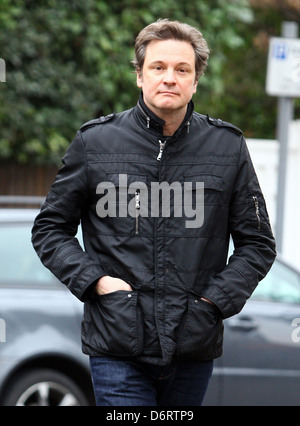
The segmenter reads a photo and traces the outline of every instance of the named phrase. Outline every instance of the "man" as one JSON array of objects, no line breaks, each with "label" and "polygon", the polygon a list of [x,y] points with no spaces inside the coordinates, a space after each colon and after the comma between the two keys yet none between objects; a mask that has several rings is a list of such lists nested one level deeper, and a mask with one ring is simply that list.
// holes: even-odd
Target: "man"
[{"label": "man", "polygon": [[[212,373],[213,359],[222,354],[223,327],[222,320],[239,312],[261,279],[266,275],[275,258],[275,245],[263,197],[241,131],[230,124],[194,112],[191,98],[196,91],[198,79],[204,72],[209,54],[207,44],[198,30],[185,24],[161,19],[143,29],[136,40],[134,64],[141,93],[137,105],[130,110],[91,121],[81,127],[63,159],[63,165],[33,226],[33,244],[43,263],[85,304],[82,332],[83,351],[89,356],[97,405],[201,405]],[[80,220],[82,225],[85,251],[81,249],[75,237]],[[226,266],[230,234],[234,240],[235,252]]]}]

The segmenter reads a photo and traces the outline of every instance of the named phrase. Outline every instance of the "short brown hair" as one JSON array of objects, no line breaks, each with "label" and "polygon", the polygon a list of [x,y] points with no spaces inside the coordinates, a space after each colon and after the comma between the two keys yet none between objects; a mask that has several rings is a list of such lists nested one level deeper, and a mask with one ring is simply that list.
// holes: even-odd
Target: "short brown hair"
[{"label": "short brown hair", "polygon": [[141,73],[145,58],[147,45],[153,40],[169,40],[171,39],[189,42],[195,50],[195,61],[196,81],[203,74],[206,68],[210,52],[206,41],[199,30],[185,23],[177,21],[171,21],[167,19],[159,19],[159,20],[147,26],[141,30],[136,39],[135,46],[135,57],[132,62],[137,72]]}]

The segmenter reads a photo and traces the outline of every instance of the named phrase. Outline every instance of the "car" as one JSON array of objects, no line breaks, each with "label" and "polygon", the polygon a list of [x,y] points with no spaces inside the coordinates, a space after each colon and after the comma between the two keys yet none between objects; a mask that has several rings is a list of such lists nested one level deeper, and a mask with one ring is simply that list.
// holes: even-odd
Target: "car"
[{"label": "car", "polygon": [[260,283],[240,313],[224,321],[224,342],[223,355],[214,362],[214,373],[205,400],[205,405],[238,406],[300,406],[300,271],[289,264],[278,255],[269,273]]},{"label": "car", "polygon": [[[81,352],[80,332],[83,306],[40,262],[31,244],[31,227],[39,209],[29,208],[0,208],[0,257],[1,261],[0,278],[0,405],[21,406],[94,405],[88,357]],[[240,313],[224,321],[224,346],[223,355],[214,361],[214,371],[204,403],[208,406],[233,406],[300,405],[300,272],[278,256],[269,274],[259,285]],[[77,237],[82,244],[80,231]],[[20,202],[30,202],[21,197]]]},{"label": "car", "polygon": [[83,304],[72,295],[40,262],[31,244],[31,229],[35,218],[39,210],[32,208],[0,208],[0,385],[0,406],[88,406],[94,404],[88,356],[82,354],[80,336]]}]

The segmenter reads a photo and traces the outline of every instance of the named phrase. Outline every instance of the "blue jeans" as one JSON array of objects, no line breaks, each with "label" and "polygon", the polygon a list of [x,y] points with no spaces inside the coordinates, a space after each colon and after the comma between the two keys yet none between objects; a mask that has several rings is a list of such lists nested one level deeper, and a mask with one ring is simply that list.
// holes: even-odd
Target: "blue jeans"
[{"label": "blue jeans", "polygon": [[105,357],[90,357],[91,372],[96,403],[99,406],[201,406],[206,392],[213,368],[213,361],[204,362],[187,360],[187,361],[178,360],[174,361],[169,365],[163,367],[145,363],[123,358]]}]

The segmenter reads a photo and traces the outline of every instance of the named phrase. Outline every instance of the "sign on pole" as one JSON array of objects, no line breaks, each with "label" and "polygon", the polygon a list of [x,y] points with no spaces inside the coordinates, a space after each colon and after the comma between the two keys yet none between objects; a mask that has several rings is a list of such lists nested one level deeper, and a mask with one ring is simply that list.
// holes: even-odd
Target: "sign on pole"
[{"label": "sign on pole", "polygon": [[298,24],[295,22],[283,21],[282,26],[282,37],[278,38],[275,37],[270,39],[268,60],[267,73],[266,90],[269,95],[278,96],[278,102],[277,137],[280,145],[279,156],[277,199],[276,226],[276,239],[278,252],[282,252],[284,224],[285,198],[286,186],[286,178],[288,147],[289,127],[290,123],[293,119],[293,98],[300,97],[300,41],[298,38]]},{"label": "sign on pole", "polygon": [[288,97],[295,98],[300,97],[300,40],[298,39],[280,37],[280,38],[274,37],[270,39],[267,71],[266,92],[270,95],[282,97]]}]

